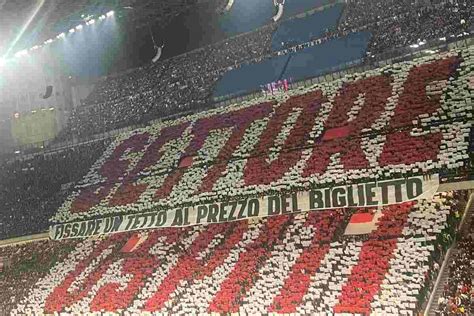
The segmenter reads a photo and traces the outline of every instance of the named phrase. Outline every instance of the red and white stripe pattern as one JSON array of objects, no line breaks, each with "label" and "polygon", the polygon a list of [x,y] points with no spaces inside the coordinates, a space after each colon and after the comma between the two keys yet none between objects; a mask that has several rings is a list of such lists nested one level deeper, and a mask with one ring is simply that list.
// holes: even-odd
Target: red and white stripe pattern
[{"label": "red and white stripe pattern", "polygon": [[449,194],[437,195],[432,201],[411,202],[384,208],[374,231],[358,240],[342,235],[350,217],[339,210],[334,210],[273,217],[265,219],[178,229],[170,228],[148,232],[147,239],[131,252],[120,251],[133,234],[117,234],[101,239],[84,241],[62,262],[53,267],[48,275],[39,281],[11,314],[15,315],[38,315],[57,312],[67,315],[105,311],[114,315],[126,311],[132,315],[143,313],[175,314],[179,315],[220,313],[263,314],[293,314],[298,315],[339,313],[389,315],[412,314],[416,311],[418,295],[425,285],[427,272],[432,268],[429,259],[435,249],[433,242],[445,227],[452,201]]}]

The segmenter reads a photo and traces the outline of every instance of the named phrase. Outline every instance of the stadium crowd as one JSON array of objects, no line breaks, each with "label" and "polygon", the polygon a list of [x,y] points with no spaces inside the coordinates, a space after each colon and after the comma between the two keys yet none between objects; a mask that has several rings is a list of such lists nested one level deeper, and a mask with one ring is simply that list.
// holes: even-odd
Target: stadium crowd
[{"label": "stadium crowd", "polygon": [[[363,314],[413,314],[422,308],[445,251],[449,245],[459,220],[456,194],[442,193],[429,200],[386,207],[377,213],[378,221],[371,231],[352,237],[346,228],[354,215],[365,210],[307,212],[239,222],[118,234],[79,241],[42,242],[18,247],[0,249],[0,256],[10,256],[13,262],[0,281],[11,289],[14,276],[23,281],[10,291],[0,293],[0,304],[14,315],[41,315],[43,310],[50,314],[62,311],[75,314],[87,311],[127,311],[137,314],[141,311],[158,311],[171,314],[186,315],[197,313],[236,313],[258,315],[273,312],[283,314],[294,313],[303,315],[332,312]],[[63,252],[71,252],[66,259]]]},{"label": "stadium crowd", "polygon": [[59,261],[63,260],[78,242],[74,240],[65,241],[60,244],[53,243],[48,240],[43,240],[12,246],[0,247],[0,256],[5,264],[3,271],[0,271],[0,287],[3,291],[0,291],[0,315],[4,316],[9,314],[8,312],[12,310],[21,299],[27,295],[29,289],[33,287],[35,283],[47,273],[51,267]]},{"label": "stadium crowd", "polygon": [[[61,136],[67,139],[75,135],[86,138],[93,134],[126,126],[143,123],[155,118],[204,109],[209,106],[210,93],[212,85],[226,69],[232,68],[249,59],[259,60],[269,53],[271,35],[276,25],[270,25],[250,33],[241,35],[207,47],[151,65],[132,70],[124,74],[104,79],[87,99],[72,115],[68,124]],[[1,165],[0,198],[8,211],[2,212],[1,216],[4,220],[0,221],[0,236],[13,236],[43,231],[48,227],[47,220],[64,199],[65,191],[60,188],[80,179],[105,149],[103,142],[79,147],[45,157],[39,156],[33,160]],[[353,10],[353,4],[349,3],[341,24],[351,28],[372,20],[386,11],[398,13],[404,8],[393,1],[387,6],[380,5],[380,1],[359,1]],[[363,19],[354,18],[361,10],[368,13]],[[473,8],[460,5],[459,13]],[[448,3],[456,4],[464,2],[453,1]],[[25,223],[18,226],[18,222]]]},{"label": "stadium crowd", "polygon": [[103,152],[108,140],[85,144],[57,152],[44,155],[38,155],[31,159],[6,162],[0,163],[0,204],[2,208],[0,215],[0,239],[4,239],[47,231],[49,225],[48,220],[63,201],[71,185],[81,179],[87,171]]},{"label": "stadium crowd", "polygon": [[[134,236],[128,233],[81,243],[62,241],[56,244],[46,241],[13,248],[0,248],[0,257],[9,257],[13,268],[0,277],[0,304],[3,310],[17,309],[17,314],[46,305],[42,300],[52,293],[48,308],[53,312],[86,295],[94,309],[139,308],[130,304],[136,299],[140,308],[186,314],[197,311],[225,313],[242,310],[251,314],[272,312],[291,313],[337,312],[394,314],[413,313],[419,310],[437,273],[444,253],[452,240],[459,219],[457,198],[449,193],[437,196],[435,201],[422,201],[388,207],[374,231],[361,237],[343,236],[349,216],[339,211],[329,211],[280,216],[262,220],[156,231],[145,234],[144,246],[135,253],[120,248]],[[92,135],[168,116],[203,110],[210,106],[212,86],[225,71],[250,60],[257,61],[271,54],[269,50],[274,24],[198,50],[102,80],[91,95],[72,113],[69,123],[58,139],[87,138]],[[110,140],[101,140],[29,159],[0,163],[0,239],[45,231],[50,219],[81,178],[95,167],[109,170],[117,179],[112,185],[133,183],[120,167],[139,156],[150,148],[150,162],[156,153],[137,136],[134,149],[126,146],[109,165],[99,159]],[[220,197],[232,195],[228,191],[243,174],[250,184],[272,183],[275,174],[285,175],[296,151],[286,150],[300,141],[292,130],[315,138],[316,148],[323,142],[343,137],[325,132],[342,132],[338,121],[348,115],[354,126],[361,123],[356,117],[369,120],[377,105],[383,111],[388,104],[359,99],[351,107],[336,110],[329,128],[318,125],[314,133],[314,111],[321,109],[312,103],[303,109],[309,98],[295,100],[277,108],[268,132],[264,132],[266,120],[249,111],[253,123],[241,148],[242,162],[249,158],[251,168],[239,168],[239,161],[235,162],[235,172],[225,170],[225,181],[217,185]],[[415,2],[415,10],[410,1],[350,1],[339,28],[342,33],[368,27],[373,33],[369,51],[374,54],[422,40],[455,34],[468,30],[472,23],[472,9],[466,1]],[[448,137],[442,145],[441,164],[455,168],[465,160],[465,96],[473,91],[462,80],[466,74],[463,68],[459,75],[446,74],[452,81],[457,80],[443,98],[443,111],[452,121],[446,123],[435,114],[425,115],[432,106],[431,101],[444,92],[443,77],[428,86],[420,79],[405,86],[394,84],[399,91],[421,86],[430,102],[408,109],[394,130],[402,134],[404,120],[412,121],[411,111],[422,109],[409,129],[416,134],[430,135],[434,125]],[[473,313],[472,291],[473,235],[460,239],[444,297],[439,301],[441,314],[468,315]],[[438,161],[429,158],[431,144],[405,146],[405,140],[414,136],[408,131],[391,144],[386,166],[391,166],[403,155],[430,162],[424,171],[436,170]],[[219,168],[233,158],[225,155],[217,160],[194,153],[197,176],[174,191],[178,203],[201,182],[199,175],[221,176]],[[120,282],[122,261],[133,277],[132,286],[118,289],[128,295],[117,295],[117,288],[107,287],[100,295],[92,289],[94,279],[76,270],[88,267],[85,262],[104,275],[103,284]],[[209,139],[210,152],[218,152],[234,118],[223,110],[219,120],[210,120],[211,124],[220,125],[221,135],[195,132],[204,141]],[[377,132],[388,128],[377,120],[375,137],[363,148],[379,155],[385,143]],[[87,291],[75,291],[73,286],[60,284],[54,271],[82,280]],[[347,142],[340,142],[337,152],[316,151],[310,162],[316,167],[322,155],[346,154]],[[89,185],[95,195],[100,176],[92,176],[80,183],[81,189]],[[364,95],[373,86],[377,95],[384,95],[384,89],[377,90],[379,81],[369,76],[369,84],[363,86]],[[274,161],[274,152],[286,158],[269,167],[263,163],[267,155]],[[398,169],[398,176],[409,174],[414,168],[409,165]],[[329,167],[337,171],[332,176],[340,181],[342,164]],[[408,105],[419,96],[417,90],[407,94]],[[149,281],[152,286],[135,297],[136,291]],[[186,152],[185,142],[170,147]],[[397,174],[389,170],[377,170],[379,176],[386,171],[391,178]],[[310,285],[309,274],[316,275],[317,285]],[[362,135],[351,131],[346,131],[352,140]],[[163,159],[164,165],[177,156],[171,154]],[[364,175],[367,170],[357,166],[354,170]],[[370,111],[361,111],[365,104],[370,105]],[[403,283],[391,282],[397,278],[403,278]],[[385,98],[392,101],[391,89]],[[203,121],[211,117],[201,112]],[[400,70],[386,69],[392,75]],[[152,124],[147,131],[158,131]],[[83,307],[79,304],[72,307],[78,311]],[[208,301],[196,303],[196,297]],[[139,170],[140,177],[149,171]],[[160,168],[171,170],[172,164]],[[166,187],[171,192],[175,184]]]},{"label": "stadium crowd", "polygon": [[473,7],[468,0],[454,0],[450,1],[440,0],[427,1],[419,0],[386,1],[380,0],[348,0],[344,11],[336,29],[327,29],[323,37],[316,37],[305,43],[294,45],[291,41],[284,43],[283,48],[276,54],[283,55],[323,43],[338,38],[343,37],[351,33],[366,30],[372,34],[367,50],[367,61],[372,61],[374,57],[378,59],[388,59],[387,53],[397,55],[410,50],[398,50],[407,48],[411,45],[423,46],[429,40],[440,40],[444,41],[474,32]]},{"label": "stadium crowd", "polygon": [[429,4],[425,1],[380,1],[349,1],[336,31],[329,30],[325,37],[276,52],[270,52],[272,33],[279,24],[271,24],[249,33],[239,35],[209,46],[154,64],[147,65],[112,77],[102,79],[93,92],[84,102],[82,106],[74,110],[69,119],[69,124],[60,135],[59,140],[67,140],[75,137],[83,139],[92,135],[132,125],[144,123],[151,120],[189,111],[198,111],[210,106],[213,85],[225,71],[237,67],[244,62],[256,62],[274,55],[285,54],[363,29],[369,30],[372,34],[368,50],[370,55],[376,55],[398,47],[404,47],[424,40],[455,35],[471,30],[473,22],[473,7],[467,0],[437,1]]},{"label": "stadium crowd", "polygon": [[465,316],[474,314],[474,274],[473,270],[474,262],[474,230],[471,225],[468,235],[463,235],[457,244],[454,256],[450,261],[448,285],[445,286],[443,294],[438,301],[438,315],[460,315]]},{"label": "stadium crowd", "polygon": [[[474,20],[474,10],[472,4],[468,1],[455,1],[451,2],[446,2],[438,5],[423,7],[413,10],[412,6],[407,6],[406,12],[399,15],[387,18],[376,22],[369,28],[372,34],[372,39],[369,45],[368,50],[372,55],[376,55],[393,48],[404,47],[415,44],[424,43],[428,40],[455,36],[472,31],[472,27]],[[366,9],[370,12],[370,7]]]},{"label": "stadium crowd", "polygon": [[97,86],[93,92],[84,102],[83,106],[76,109],[69,119],[69,123],[59,136],[60,140],[70,139],[74,135],[80,138],[86,138],[91,135],[149,121],[153,119],[190,111],[198,111],[210,106],[211,102],[212,86],[226,70],[237,66],[247,59],[257,60],[268,54],[274,25],[270,25],[250,33],[237,36],[220,42],[158,63],[145,66],[111,78],[104,78]]}]

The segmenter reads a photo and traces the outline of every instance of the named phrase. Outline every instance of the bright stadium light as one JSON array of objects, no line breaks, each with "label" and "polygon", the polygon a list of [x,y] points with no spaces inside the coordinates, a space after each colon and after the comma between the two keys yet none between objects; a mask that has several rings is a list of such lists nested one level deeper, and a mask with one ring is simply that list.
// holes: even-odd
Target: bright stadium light
[{"label": "bright stadium light", "polygon": [[108,17],[110,17],[114,15],[114,11],[113,10],[106,13],[107,18]]},{"label": "bright stadium light", "polygon": [[105,15],[101,15],[99,18],[99,20],[103,20],[107,17]]},{"label": "bright stadium light", "polygon": [[43,43],[46,45],[49,44],[53,42],[53,39],[49,39]]},{"label": "bright stadium light", "polygon": [[14,56],[16,57],[20,57],[25,55],[27,54],[27,50],[22,50],[16,53],[15,54]]},{"label": "bright stadium light", "polygon": [[82,30],[83,29],[83,25],[82,24],[77,26],[76,25],[76,30]]},{"label": "bright stadium light", "polygon": [[63,38],[65,38],[66,34],[64,32],[58,35],[57,36],[58,39]]}]

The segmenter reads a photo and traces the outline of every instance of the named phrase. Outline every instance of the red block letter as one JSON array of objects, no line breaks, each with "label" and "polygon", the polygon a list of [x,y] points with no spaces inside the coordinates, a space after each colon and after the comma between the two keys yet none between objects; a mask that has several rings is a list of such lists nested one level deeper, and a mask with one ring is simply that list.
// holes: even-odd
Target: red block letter
[{"label": "red block letter", "polygon": [[102,183],[83,189],[72,204],[71,208],[71,212],[87,212],[89,209],[98,204],[108,195],[113,187],[119,180],[119,178],[126,176],[127,171],[130,161],[124,157],[129,152],[141,152],[150,136],[146,133],[134,135],[127,139],[117,146],[112,154],[108,159],[101,167],[98,172],[102,176],[106,178]]},{"label": "red block letter", "polygon": [[[410,73],[404,86],[404,91],[400,98],[398,106],[396,107],[395,114],[390,123],[390,129],[398,129],[411,126],[413,120],[417,119],[419,115],[426,114],[430,115],[436,112],[440,106],[440,94],[433,94],[428,96],[426,89],[428,85],[440,80],[446,80],[453,75],[459,65],[459,61],[457,57],[451,57],[413,68]],[[439,147],[442,137],[442,133],[432,133],[420,136],[411,136],[409,130],[402,130],[388,135],[380,159],[380,166],[403,164],[410,164],[416,162],[430,160],[436,160],[439,151]]]},{"label": "red block letter", "polygon": [[[321,174],[325,172],[329,164],[331,155],[341,152],[341,161],[345,169],[354,169],[363,168],[368,166],[368,162],[360,145],[360,140],[358,137],[363,129],[371,126],[383,111],[388,98],[391,94],[390,78],[386,76],[377,76],[356,81],[344,86],[335,98],[333,108],[325,125],[326,131],[321,143],[316,145],[305,169],[304,176],[307,177],[316,174]],[[361,94],[364,100],[359,110],[352,117],[349,113]]]},{"label": "red block letter", "polygon": [[[264,117],[270,113],[272,108],[272,103],[265,103],[233,112],[202,119],[197,122],[193,129],[193,133],[194,137],[185,152],[184,157],[193,156],[200,150],[209,134],[213,130],[233,127],[232,134],[226,143],[220,150],[218,155],[214,162],[207,171],[207,175],[202,181],[201,185],[197,192],[204,192],[212,190],[213,185],[220,177],[227,165],[227,161],[231,158],[238,145],[239,145],[246,130],[253,121]],[[163,184],[156,194],[156,199],[166,198],[171,193],[173,188],[181,179],[185,172],[186,168],[181,168],[168,175]]]},{"label": "red block letter", "polygon": [[[314,124],[315,117],[323,100],[322,92],[318,90],[302,95],[292,97],[279,107],[262,135],[253,155],[254,157],[249,158],[244,170],[245,183],[249,185],[268,184],[279,179],[301,158],[302,152],[301,147],[303,147],[308,139],[311,130]],[[301,112],[279,153],[278,158],[271,162],[267,162],[270,148],[274,146],[277,137],[284,126],[285,122],[294,108],[302,108]]]}]

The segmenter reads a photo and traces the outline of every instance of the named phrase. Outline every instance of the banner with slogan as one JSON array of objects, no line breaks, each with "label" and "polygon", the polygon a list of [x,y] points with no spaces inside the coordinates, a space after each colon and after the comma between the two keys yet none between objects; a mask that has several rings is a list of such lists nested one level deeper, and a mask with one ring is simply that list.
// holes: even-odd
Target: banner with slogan
[{"label": "banner with slogan", "polygon": [[267,196],[259,198],[251,198],[234,201],[204,204],[187,207],[164,210],[158,210],[145,213],[114,216],[72,223],[58,224],[50,227],[50,239],[57,240],[75,238],[81,238],[99,235],[138,230],[171,227],[179,227],[203,224],[228,222],[247,219],[308,211],[341,208],[381,207],[385,205],[397,204],[409,201],[432,198],[439,188],[439,175],[426,177],[421,176],[406,178],[318,189],[302,192],[297,192],[284,195]]}]

